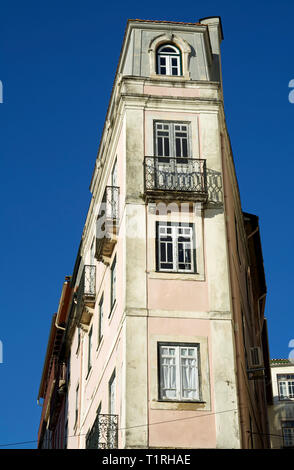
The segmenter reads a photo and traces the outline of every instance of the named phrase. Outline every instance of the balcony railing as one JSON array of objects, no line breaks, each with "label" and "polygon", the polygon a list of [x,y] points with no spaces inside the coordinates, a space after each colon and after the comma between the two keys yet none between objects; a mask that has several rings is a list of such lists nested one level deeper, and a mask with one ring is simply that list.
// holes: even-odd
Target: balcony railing
[{"label": "balcony railing", "polygon": [[85,265],[83,270],[78,289],[77,294],[77,316],[80,322],[85,324],[89,324],[91,317],[90,311],[87,307],[93,308],[95,304],[96,292],[96,265]]},{"label": "balcony railing", "polygon": [[206,160],[202,159],[195,159],[179,157],[162,157],[154,156],[152,157],[146,156],[144,164],[145,172],[145,196],[153,197],[182,198],[187,198],[190,200],[202,201],[207,199],[207,185]]},{"label": "balcony railing", "polygon": [[96,258],[100,261],[105,261],[105,259],[110,258],[116,242],[117,241],[116,236],[118,231],[119,217],[119,187],[113,186],[107,186],[102,199],[97,221],[96,234]]},{"label": "balcony railing", "polygon": [[114,449],[118,447],[118,415],[106,414],[98,414],[92,428],[88,434],[86,438],[86,449]]}]

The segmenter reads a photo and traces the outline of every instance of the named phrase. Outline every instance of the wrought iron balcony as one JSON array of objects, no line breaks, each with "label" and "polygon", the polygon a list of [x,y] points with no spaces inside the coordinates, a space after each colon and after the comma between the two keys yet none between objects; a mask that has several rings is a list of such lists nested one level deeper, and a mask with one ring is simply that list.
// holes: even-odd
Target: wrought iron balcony
[{"label": "wrought iron balcony", "polygon": [[94,423],[86,438],[86,449],[114,449],[118,447],[118,415],[104,414],[98,414]]},{"label": "wrought iron balcony", "polygon": [[119,187],[113,186],[107,186],[102,199],[97,221],[96,234],[96,253],[95,255],[98,261],[106,262],[110,258],[117,240],[117,236],[119,220]]},{"label": "wrought iron balcony", "polygon": [[154,156],[152,157],[146,156],[144,164],[145,172],[145,194],[147,198],[185,199],[196,201],[207,201],[207,185],[206,160],[202,159],[195,159],[179,157],[162,157]]},{"label": "wrought iron balcony", "polygon": [[77,317],[79,322],[88,325],[91,319],[91,308],[95,307],[96,293],[96,265],[85,265],[82,274],[80,281],[79,286],[77,293]]}]

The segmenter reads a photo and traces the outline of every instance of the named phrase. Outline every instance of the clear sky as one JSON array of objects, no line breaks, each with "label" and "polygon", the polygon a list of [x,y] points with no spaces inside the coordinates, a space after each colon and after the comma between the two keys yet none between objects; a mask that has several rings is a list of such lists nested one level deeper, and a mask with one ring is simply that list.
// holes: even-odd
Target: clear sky
[{"label": "clear sky", "polygon": [[[222,56],[225,108],[239,182],[243,210],[259,215],[268,293],[266,311],[269,329],[271,358],[289,357],[288,343],[294,336],[292,296],[293,282],[293,208],[292,194],[294,105],[288,101],[290,79],[294,79],[293,40],[294,1],[194,1],[178,2],[170,0],[140,2],[131,0],[109,2],[65,0],[35,1],[0,0],[0,79],[3,85],[3,102],[0,106],[1,210],[1,291],[2,295],[0,337],[3,344],[3,362],[0,366],[0,445],[11,443],[36,440],[41,410],[36,403],[52,315],[57,309],[64,277],[72,272],[90,198],[89,186],[112,86],[127,19],[132,18],[194,22],[205,16],[221,16],[224,30]],[[8,448],[35,448],[37,443],[33,442]]]}]

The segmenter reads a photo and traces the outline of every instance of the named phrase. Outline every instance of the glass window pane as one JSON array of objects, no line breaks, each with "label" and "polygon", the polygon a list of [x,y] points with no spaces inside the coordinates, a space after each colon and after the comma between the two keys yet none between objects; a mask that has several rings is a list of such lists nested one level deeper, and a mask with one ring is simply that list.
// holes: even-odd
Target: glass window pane
[{"label": "glass window pane", "polygon": [[162,138],[158,138],[157,147],[157,152],[158,156],[162,156],[163,155],[163,151]]},{"label": "glass window pane", "polygon": [[181,156],[181,141],[180,139],[176,139],[176,156]]},{"label": "glass window pane", "polygon": [[169,140],[170,139],[166,138],[164,140],[164,156],[168,156],[170,155],[169,150]]},{"label": "glass window pane", "polygon": [[175,53],[176,51],[175,49],[167,46],[165,47],[164,47],[160,49],[160,53],[162,52]]},{"label": "glass window pane", "polygon": [[167,258],[168,262],[172,262],[173,260],[173,254],[172,245],[170,242],[167,246]]},{"label": "glass window pane", "polygon": [[182,139],[182,156],[184,157],[188,157],[187,139]]},{"label": "glass window pane", "polygon": [[160,246],[160,261],[162,262],[166,262],[167,258],[166,260],[166,247],[165,243],[161,243]]}]

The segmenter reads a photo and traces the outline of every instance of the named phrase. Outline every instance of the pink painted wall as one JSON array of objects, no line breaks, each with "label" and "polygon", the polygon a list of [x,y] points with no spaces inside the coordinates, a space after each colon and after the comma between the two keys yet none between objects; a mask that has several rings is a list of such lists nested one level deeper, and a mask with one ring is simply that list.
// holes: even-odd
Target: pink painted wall
[{"label": "pink painted wall", "polygon": [[201,90],[197,89],[178,87],[171,87],[153,86],[145,85],[144,88],[144,93],[146,94],[164,96],[175,96],[192,97],[196,97],[200,96],[200,91]]},{"label": "pink painted wall", "polygon": [[208,298],[207,283],[202,281],[176,280],[148,279],[148,308],[151,309],[176,310],[187,311],[195,311],[195,310],[204,312],[209,310]]},{"label": "pink painted wall", "polygon": [[[215,418],[212,398],[211,400],[211,410],[200,411],[172,410],[168,409],[166,410],[152,409],[152,403],[149,403],[149,443],[150,447],[157,447],[216,448]],[[210,341],[210,329],[209,320],[190,319],[178,318],[148,318],[148,331],[149,343],[151,335],[174,336],[202,336],[208,338],[208,351],[211,350]],[[213,383],[210,375],[210,396],[213,397]],[[151,367],[149,355],[149,387],[151,380],[150,373]],[[209,370],[211,370],[211,363],[209,359]]]}]

